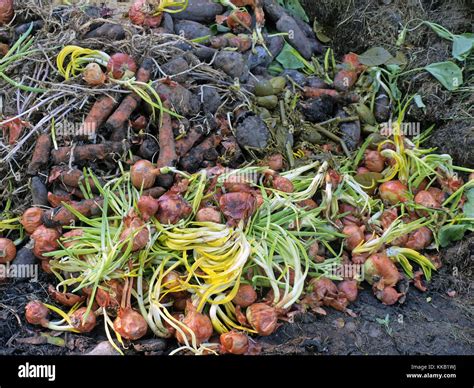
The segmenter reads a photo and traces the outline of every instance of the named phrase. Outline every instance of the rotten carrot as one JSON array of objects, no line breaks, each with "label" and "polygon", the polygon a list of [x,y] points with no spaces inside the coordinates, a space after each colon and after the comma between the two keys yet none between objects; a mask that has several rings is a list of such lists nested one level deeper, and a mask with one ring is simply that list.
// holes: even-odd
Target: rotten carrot
[{"label": "rotten carrot", "polygon": [[91,109],[85,119],[80,129],[78,134],[82,137],[88,137],[89,139],[93,139],[96,137],[96,133],[98,129],[107,119],[113,111],[117,104],[117,101],[112,97],[107,95],[98,99],[93,105]]},{"label": "rotten carrot", "polygon": [[[136,93],[132,93],[124,98],[112,115],[106,120],[105,126],[107,130],[111,131],[111,141],[121,141],[125,136],[125,125],[130,116],[137,107],[141,100],[141,99]],[[153,60],[150,58],[145,58],[137,73],[136,78],[139,82],[147,83],[150,79],[154,64]]]},{"label": "rotten carrot", "polygon": [[[178,158],[175,147],[174,135],[170,116],[167,112],[163,111],[161,121],[161,126],[159,130],[159,145],[160,147],[159,156],[156,168],[171,167],[175,167]],[[168,188],[173,184],[173,174],[159,174],[156,179],[156,183],[160,186]]]},{"label": "rotten carrot", "polygon": [[185,137],[176,141],[175,147],[177,155],[181,157],[188,153],[194,145],[197,142],[201,139],[202,135],[203,134],[194,127],[192,127],[186,135]]},{"label": "rotten carrot", "polygon": [[304,87],[303,92],[304,96],[307,98],[317,98],[322,96],[323,95],[328,95],[332,97],[338,98],[340,96],[339,95],[338,91],[331,89],[316,88],[310,87]]},{"label": "rotten carrot", "polygon": [[51,138],[48,134],[41,134],[37,139],[32,158],[30,163],[28,167],[27,173],[31,176],[37,175],[39,169],[47,165],[49,161],[51,147],[52,143]]},{"label": "rotten carrot", "polygon": [[72,147],[59,147],[58,149],[51,152],[52,159],[55,164],[69,163],[72,155],[72,160],[76,163],[86,162],[88,161],[110,159],[115,154],[122,154],[128,148],[126,144],[121,142],[114,142],[106,141],[100,144],[94,144]]},{"label": "rotten carrot", "polygon": [[195,147],[191,149],[191,151],[180,159],[180,166],[185,170],[189,172],[195,172],[199,169],[200,165],[204,159],[204,155],[208,150],[216,148],[220,144],[222,140],[221,136],[215,134],[208,137]]}]

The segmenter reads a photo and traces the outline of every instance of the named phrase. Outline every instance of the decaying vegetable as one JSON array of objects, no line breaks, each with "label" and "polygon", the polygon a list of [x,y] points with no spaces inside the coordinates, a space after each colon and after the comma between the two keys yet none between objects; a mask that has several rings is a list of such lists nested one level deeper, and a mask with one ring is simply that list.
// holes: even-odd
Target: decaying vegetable
[{"label": "decaying vegetable", "polygon": [[229,332],[221,334],[220,339],[221,348],[223,353],[228,353],[235,354],[239,355],[244,354],[248,351],[249,347],[249,341],[248,336],[244,333],[239,332],[235,331],[229,331]]},{"label": "decaying vegetable", "polygon": [[364,266],[365,280],[370,284],[378,283],[384,286],[392,287],[399,281],[400,275],[397,268],[393,262],[389,259],[385,253],[377,253],[372,255],[365,261]]},{"label": "decaying vegetable", "polygon": [[46,328],[49,322],[48,316],[49,318],[49,311],[47,307],[41,302],[37,300],[34,300],[27,303],[25,307],[25,317],[28,323],[35,325],[40,325]]},{"label": "decaying vegetable", "polygon": [[253,328],[257,331],[259,335],[266,336],[272,334],[275,330],[277,326],[277,314],[275,308],[263,303],[256,303],[249,306],[246,311],[246,316],[248,321]]},{"label": "decaying vegetable", "polygon": [[104,84],[106,80],[106,76],[102,70],[99,64],[95,63],[89,63],[85,68],[83,72],[83,78],[85,82],[89,85],[94,86],[99,86]]},{"label": "decaying vegetable", "polygon": [[16,248],[14,244],[10,239],[6,238],[0,238],[0,264],[5,264],[11,262],[16,256]]},{"label": "decaying vegetable", "polygon": [[147,323],[140,313],[131,308],[129,309],[119,309],[117,317],[114,321],[114,330],[118,333],[124,338],[130,340],[136,340],[141,338],[147,333],[148,327]]},{"label": "decaying vegetable", "polygon": [[14,13],[14,7],[13,0],[1,0],[0,3],[0,27],[7,24],[13,19]]},{"label": "decaying vegetable", "polygon": [[253,287],[252,286],[248,284],[243,284],[245,285],[240,285],[236,295],[233,299],[233,303],[243,308],[245,308],[251,305],[256,302],[257,298],[257,294]]},{"label": "decaying vegetable", "polygon": [[44,212],[42,209],[35,207],[31,207],[24,212],[20,221],[24,228],[27,233],[30,234],[34,233],[37,228],[43,224],[42,217]]},{"label": "decaying vegetable", "polygon": [[52,228],[48,228],[41,224],[34,232],[31,236],[31,238],[34,242],[34,246],[33,251],[36,257],[43,260],[48,259],[44,254],[56,250],[59,246],[58,241],[60,234],[57,230]]},{"label": "decaying vegetable", "polygon": [[186,314],[181,320],[181,330],[176,330],[176,338],[180,344],[186,341],[192,342],[194,338],[198,345],[209,340],[213,332],[213,327],[211,321],[208,316],[198,312],[192,302],[189,299],[186,303]]},{"label": "decaying vegetable", "polygon": [[137,70],[137,65],[133,58],[127,54],[121,53],[116,53],[110,57],[109,61],[107,65],[107,72],[112,75],[113,78],[119,80],[124,79],[128,79],[134,76]]}]

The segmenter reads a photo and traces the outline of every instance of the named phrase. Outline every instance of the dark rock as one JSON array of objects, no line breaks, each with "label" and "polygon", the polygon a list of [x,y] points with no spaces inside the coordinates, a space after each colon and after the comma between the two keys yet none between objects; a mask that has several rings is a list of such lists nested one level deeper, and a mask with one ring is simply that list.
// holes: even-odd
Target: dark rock
[{"label": "dark rock", "polygon": [[263,0],[263,6],[265,14],[266,17],[276,23],[280,18],[282,15],[286,14],[286,13],[285,9],[276,2],[276,0]]},{"label": "dark rock", "polygon": [[161,25],[165,30],[171,34],[174,32],[174,21],[172,17],[169,13],[165,12],[163,14],[163,20]]},{"label": "dark rock", "polygon": [[32,201],[32,205],[44,206],[48,206],[49,205],[48,198],[48,190],[46,186],[43,182],[38,176],[35,176],[31,178],[31,187]]},{"label": "dark rock", "polygon": [[319,98],[313,99],[308,100],[300,104],[303,113],[308,121],[315,123],[322,122],[331,118],[333,114],[335,102],[333,98],[329,96],[324,95]]},{"label": "dark rock", "polygon": [[[161,66],[161,69],[164,74],[168,76],[172,76],[174,77],[170,77],[175,81],[180,83],[186,81],[188,77],[187,73],[183,74],[179,74],[189,70],[189,66],[187,61],[181,56],[173,59]],[[180,75],[174,76],[176,74]]]},{"label": "dark rock", "polygon": [[85,39],[91,38],[111,40],[113,41],[117,40],[121,40],[125,38],[126,34],[124,29],[121,25],[117,24],[104,23],[98,27],[88,32],[84,37]]},{"label": "dark rock", "polygon": [[30,265],[37,264],[38,260],[34,255],[31,249],[29,249],[25,247],[23,247],[18,251],[16,256],[12,263],[12,264],[17,265]]},{"label": "dark rock", "polygon": [[311,76],[306,78],[306,86],[313,88],[328,89],[330,88],[330,84],[329,86],[325,81],[320,78],[315,76]]},{"label": "dark rock", "polygon": [[155,89],[162,99],[163,100],[168,100],[172,105],[176,112],[181,115],[186,116],[194,115],[198,113],[200,109],[200,103],[199,98],[190,92],[190,91],[179,84],[171,85],[167,85],[163,83],[159,82],[154,85]]},{"label": "dark rock", "polygon": [[238,144],[242,147],[249,147],[258,149],[262,149],[266,147],[270,138],[270,133],[264,121],[260,117],[256,116],[248,116],[237,125],[236,130],[236,136]]},{"label": "dark rock", "polygon": [[194,21],[207,24],[215,22],[215,16],[224,12],[224,8],[219,4],[211,0],[189,0],[187,7],[184,11],[179,12],[173,15],[173,19],[181,19]]},{"label": "dark rock", "polygon": [[221,97],[217,91],[214,87],[202,86],[198,95],[202,102],[202,106],[204,111],[214,114],[222,103]]},{"label": "dark rock", "polygon": [[270,52],[274,58],[279,55],[282,50],[284,46],[285,41],[283,37],[278,35],[276,36],[266,37],[266,41],[267,47]]},{"label": "dark rock", "polygon": [[283,71],[280,75],[284,77],[289,76],[296,84],[300,86],[304,86],[306,84],[307,80],[305,75],[300,72],[296,70],[290,69],[288,69]]},{"label": "dark rock", "polygon": [[273,60],[272,56],[271,56],[265,48],[261,46],[257,46],[254,51],[250,51],[248,55],[248,59],[247,61],[249,69],[251,70],[257,67],[257,66],[268,67]]},{"label": "dark rock", "polygon": [[86,353],[82,353],[85,355],[96,356],[110,356],[119,355],[119,354],[116,349],[113,348],[109,341],[102,341],[97,344],[92,350]]},{"label": "dark rock", "polygon": [[200,60],[204,62],[210,62],[214,56],[217,50],[213,49],[214,48],[203,46],[201,46],[196,48],[192,51],[195,56]]},{"label": "dark rock", "polygon": [[214,67],[223,71],[228,75],[233,78],[238,78],[241,82],[245,82],[248,78],[249,70],[243,55],[237,52],[227,51],[221,51],[215,56]]},{"label": "dark rock", "polygon": [[208,36],[212,34],[210,28],[207,27],[197,22],[192,21],[188,20],[180,20],[175,22],[174,30],[176,34],[181,35],[186,38],[190,40],[203,37]]},{"label": "dark rock", "polygon": [[157,155],[159,150],[159,147],[157,143],[154,139],[150,137],[146,137],[143,141],[138,151],[138,155],[145,159],[150,160],[152,160],[153,156]]},{"label": "dark rock", "polygon": [[315,53],[316,48],[314,44],[314,40],[308,38],[298,25],[294,18],[286,14],[280,18],[276,24],[277,30],[281,32],[286,32],[290,34],[288,38],[288,42],[306,59],[310,59],[313,53]]},{"label": "dark rock", "polygon": [[390,98],[388,96],[384,91],[379,91],[376,95],[374,109],[374,114],[375,118],[378,123],[388,122],[389,118],[390,118],[391,108]]},{"label": "dark rock", "polygon": [[[341,123],[339,127],[342,135],[342,139],[345,143],[348,149],[352,151],[356,149],[360,141],[361,137],[361,131],[360,124],[359,120],[350,122]],[[349,117],[344,111],[340,110],[337,114],[338,117]]]}]

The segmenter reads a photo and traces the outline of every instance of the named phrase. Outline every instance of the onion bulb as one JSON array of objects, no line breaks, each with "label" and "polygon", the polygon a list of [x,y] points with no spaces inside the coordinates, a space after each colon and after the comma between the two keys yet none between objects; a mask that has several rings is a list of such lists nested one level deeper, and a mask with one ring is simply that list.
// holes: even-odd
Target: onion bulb
[{"label": "onion bulb", "polygon": [[236,295],[233,299],[232,302],[237,305],[244,308],[249,306],[253,304],[257,299],[257,294],[253,287],[251,285],[247,284],[241,284],[238,290]]},{"label": "onion bulb", "polygon": [[141,216],[142,219],[146,222],[153,216],[154,216],[157,211],[159,206],[157,201],[153,197],[149,196],[141,196],[137,202],[137,207],[140,212]]},{"label": "onion bulb", "polygon": [[273,177],[272,185],[274,189],[278,190],[283,192],[290,193],[294,192],[294,186],[292,182],[287,178],[277,175]]},{"label": "onion bulb", "polygon": [[131,308],[126,309],[119,309],[118,315],[113,324],[114,330],[124,338],[130,340],[136,340],[141,338],[146,335],[148,328],[147,322],[140,313],[135,310]]},{"label": "onion bulb", "polygon": [[364,242],[365,239],[364,232],[361,227],[358,226],[354,224],[349,224],[344,227],[342,233],[346,235],[345,244],[346,246],[349,251],[353,251],[360,243]]},{"label": "onion bulb", "polygon": [[[131,251],[134,252],[142,249],[148,244],[150,237],[150,233],[143,220],[135,216],[125,218],[125,222],[126,228],[122,232],[120,236],[120,241],[125,241],[131,238],[132,243],[132,247]],[[126,243],[123,248],[125,250],[129,246]]]},{"label": "onion bulb", "polygon": [[5,264],[10,262],[15,258],[17,250],[16,251],[16,247],[14,244],[10,239],[6,238],[0,238],[0,264]]},{"label": "onion bulb", "polygon": [[373,284],[377,282],[382,282],[380,283],[386,286],[393,286],[400,280],[400,275],[397,268],[393,262],[389,259],[385,253],[377,253],[372,255],[365,261],[364,266],[364,271],[365,279],[369,284]]},{"label": "onion bulb", "polygon": [[107,72],[112,75],[113,78],[117,80],[125,79],[129,79],[133,77],[137,71],[137,67],[136,63],[132,57],[126,54],[122,53],[116,53],[110,57],[109,61],[107,65]]},{"label": "onion bulb", "polygon": [[266,163],[270,169],[274,170],[275,171],[282,171],[284,162],[282,154],[273,154],[268,157]]},{"label": "onion bulb", "polygon": [[396,303],[400,298],[403,294],[397,292],[397,290],[393,287],[385,287],[384,289],[380,290],[376,289],[375,292],[376,297],[384,304],[387,305],[392,305]]},{"label": "onion bulb", "polygon": [[421,190],[420,190],[416,195],[414,199],[415,203],[422,206],[429,208],[435,208],[439,207],[439,204],[434,197],[429,191]]},{"label": "onion bulb", "polygon": [[372,150],[366,150],[364,156],[364,163],[366,168],[371,172],[375,172],[379,173],[382,172],[385,166],[385,159],[380,153],[380,152]]},{"label": "onion bulb", "polygon": [[222,216],[220,212],[220,211],[213,207],[203,207],[197,212],[196,217],[196,221],[201,222],[206,222],[221,223],[221,220]]},{"label": "onion bulb", "polygon": [[146,26],[152,28],[158,27],[161,23],[163,16],[163,12],[155,16],[151,16],[152,8],[147,4],[147,0],[136,0],[129,9],[128,14],[130,20],[133,24],[141,26]]},{"label": "onion bulb", "polygon": [[61,234],[55,229],[47,228],[41,224],[34,232],[31,236],[31,238],[34,242],[34,246],[33,251],[34,255],[38,258],[44,260],[49,258],[44,256],[44,254],[55,250],[59,247],[58,240]]},{"label": "onion bulb", "polygon": [[251,15],[247,11],[235,10],[231,14],[227,19],[227,23],[228,27],[234,31],[234,32],[245,31],[251,27],[252,19]]},{"label": "onion bulb", "polygon": [[[186,302],[186,314],[181,320],[182,324],[181,329],[176,331],[175,336],[179,343],[184,344],[186,339],[190,343],[192,340],[192,336],[190,330],[194,333],[197,345],[198,345],[209,340],[213,332],[213,327],[211,321],[208,316],[201,313],[197,312],[196,308],[189,299]],[[182,334],[186,335],[184,338]]]},{"label": "onion bulb", "polygon": [[383,182],[379,187],[379,191],[381,199],[387,202],[392,205],[395,205],[401,202],[406,202],[408,199],[408,190],[407,186],[402,183],[398,180],[392,180],[394,181]]},{"label": "onion bulb", "polygon": [[37,207],[31,207],[26,210],[23,214],[20,222],[23,226],[25,230],[28,234],[32,234],[37,228],[43,224],[42,218],[44,211]]},{"label": "onion bulb", "polygon": [[259,335],[263,336],[267,336],[271,334],[276,330],[277,326],[277,316],[276,309],[263,303],[255,303],[248,307],[246,311],[246,316],[247,320],[253,328],[257,331]]},{"label": "onion bulb", "polygon": [[86,333],[91,331],[95,328],[96,324],[96,318],[93,312],[91,311],[87,314],[87,318],[84,320],[87,309],[86,307],[81,307],[72,314],[70,318],[72,326],[77,330],[82,333]]},{"label": "onion bulb", "polygon": [[132,167],[130,171],[131,181],[134,187],[138,189],[146,189],[150,188],[154,185],[157,172],[156,168],[154,166],[150,161],[144,159],[136,162]]},{"label": "onion bulb", "polygon": [[433,235],[430,229],[426,226],[422,226],[422,227],[416,230],[408,235],[408,240],[405,245],[405,247],[415,250],[421,250],[427,247],[432,241]]},{"label": "onion bulb", "polygon": [[172,192],[168,192],[161,196],[158,200],[159,208],[155,216],[160,223],[165,224],[175,224],[181,220],[189,216],[192,212],[192,208],[188,202],[183,198],[181,194],[176,194]]},{"label": "onion bulb", "polygon": [[357,299],[358,293],[358,284],[356,280],[351,279],[349,280],[344,280],[340,282],[337,286],[338,287],[338,291],[344,293],[345,296],[349,302],[353,302]]},{"label": "onion bulb", "polygon": [[82,74],[84,80],[88,85],[95,86],[103,85],[104,84],[106,80],[106,76],[102,70],[99,64],[95,63],[92,62],[87,65],[84,70]]},{"label": "onion bulb", "polygon": [[7,24],[12,20],[14,15],[14,11],[13,0],[0,0],[0,26],[6,25]]},{"label": "onion bulb", "polygon": [[239,355],[245,354],[249,348],[249,341],[248,337],[245,333],[239,332],[233,330],[226,333],[221,334],[220,339],[221,349],[223,353],[229,353]]},{"label": "onion bulb", "polygon": [[29,301],[25,308],[25,317],[28,323],[35,325],[40,325],[46,328],[50,320],[48,320],[49,312],[48,308],[41,302],[37,300]]}]

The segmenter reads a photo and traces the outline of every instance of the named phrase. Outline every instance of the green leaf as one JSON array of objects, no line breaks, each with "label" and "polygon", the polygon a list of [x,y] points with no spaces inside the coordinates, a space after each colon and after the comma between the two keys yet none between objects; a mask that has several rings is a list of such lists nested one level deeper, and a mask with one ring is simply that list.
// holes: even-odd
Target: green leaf
[{"label": "green leaf", "polygon": [[425,67],[425,70],[431,74],[447,89],[451,91],[456,90],[463,82],[462,72],[460,68],[454,63],[450,61],[440,62],[431,64]]},{"label": "green leaf", "polygon": [[297,70],[305,67],[305,63],[298,58],[295,54],[295,49],[286,42],[283,49],[279,54],[276,59],[285,69],[292,69]]},{"label": "green leaf", "polygon": [[474,46],[474,34],[470,33],[466,33],[459,35],[455,35],[453,40],[452,53],[453,57],[460,61],[464,61],[470,54]]},{"label": "green leaf", "polygon": [[320,41],[323,43],[327,43],[331,41],[331,38],[327,36],[324,32],[324,27],[315,19],[314,18],[313,26],[313,30],[315,33],[319,41]]},{"label": "green leaf", "polygon": [[474,188],[470,188],[472,189],[467,190],[465,194],[467,198],[467,200],[464,205],[463,208],[463,212],[466,218],[474,218]]},{"label": "green leaf", "polygon": [[465,233],[468,228],[468,226],[464,224],[459,224],[455,225],[445,225],[441,227],[438,233],[438,237],[441,247],[446,247],[452,242],[461,240],[463,238]]},{"label": "green leaf", "polygon": [[286,0],[286,7],[285,7],[289,12],[292,15],[297,17],[302,20],[309,23],[309,19],[304,9],[301,5],[299,1],[300,0]]},{"label": "green leaf", "polygon": [[414,97],[414,101],[418,108],[426,108],[426,105],[423,103],[422,98],[419,94],[415,94]]},{"label": "green leaf", "polygon": [[438,24],[425,21],[424,24],[428,25],[431,28],[441,37],[448,40],[453,40],[454,35],[448,30],[444,27]]},{"label": "green leaf", "polygon": [[374,47],[370,49],[359,55],[359,61],[363,64],[369,66],[379,66],[383,64],[392,59],[393,57],[387,50],[382,47]]}]

